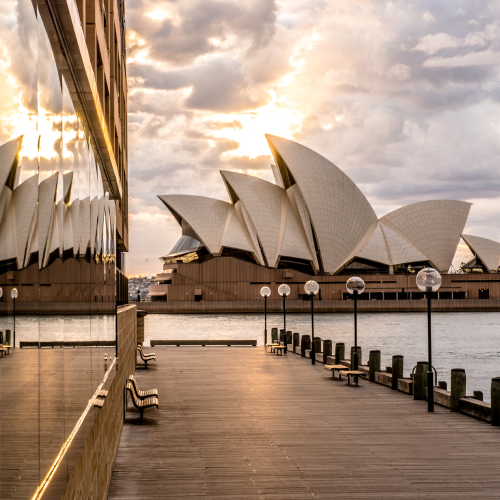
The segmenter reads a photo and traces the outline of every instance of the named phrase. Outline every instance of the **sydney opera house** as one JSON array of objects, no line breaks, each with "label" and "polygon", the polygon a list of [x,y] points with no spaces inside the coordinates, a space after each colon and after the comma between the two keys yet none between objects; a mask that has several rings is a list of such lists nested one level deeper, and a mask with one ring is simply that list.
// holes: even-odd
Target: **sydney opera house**
[{"label": "sydney opera house", "polygon": [[[228,171],[220,171],[230,202],[198,196],[182,195],[160,195],[160,199],[179,223],[183,234],[170,253],[162,258],[164,272],[156,277],[157,285],[150,288],[149,300],[154,301],[260,301],[259,289],[265,284],[271,286],[274,298],[278,298],[277,287],[282,282],[289,283],[292,290],[289,300],[308,300],[303,291],[303,284],[314,275],[321,287],[318,300],[343,300],[347,298],[345,283],[347,275],[360,275],[367,281],[365,300],[401,300],[421,298],[413,278],[420,268],[432,266],[444,274],[443,286],[436,298],[449,300],[471,298],[482,299],[500,297],[499,280],[495,279],[500,263],[500,243],[463,233],[472,204],[464,201],[446,200],[424,201],[405,206],[379,218],[364,195],[349,177],[331,162],[310,149],[290,140],[268,135],[267,139],[274,161],[272,168],[275,180],[274,184],[256,177]],[[455,273],[449,273],[461,237],[475,256]]]}]

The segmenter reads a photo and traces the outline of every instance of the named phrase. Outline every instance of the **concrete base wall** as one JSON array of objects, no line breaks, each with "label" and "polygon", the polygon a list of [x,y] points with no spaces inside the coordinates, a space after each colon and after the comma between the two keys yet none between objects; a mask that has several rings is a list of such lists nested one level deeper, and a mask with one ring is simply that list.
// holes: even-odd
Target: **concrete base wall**
[{"label": "concrete base wall", "polygon": [[[81,314],[85,315],[92,314],[115,314],[116,302],[115,301],[101,302],[16,302],[16,315],[42,315],[65,314]],[[0,302],[0,316],[13,315],[14,309],[12,302]]]},{"label": "concrete base wall", "polygon": [[106,399],[89,435],[84,448],[73,471],[61,500],[85,500],[90,499],[103,500],[107,498],[110,483],[123,426],[126,397],[125,388],[129,375],[134,374],[137,342],[137,312],[135,306],[130,305],[118,308],[118,368],[110,385]]},{"label": "concrete base wall", "polygon": [[[136,303],[140,309],[152,314],[168,313],[173,314],[210,313],[264,313],[264,306],[262,301],[256,300],[252,301],[237,300],[233,301],[200,301],[142,302]],[[457,312],[500,311],[500,299],[496,298],[489,299],[434,300],[432,306],[434,312]],[[405,300],[365,301],[358,301],[358,311],[363,312],[398,312],[427,311],[427,305],[425,300]],[[353,310],[353,300],[315,300],[315,313],[348,312]],[[287,312],[292,313],[302,312],[310,314],[310,303],[306,301],[293,300],[287,299]],[[281,300],[267,300],[267,313],[282,313]]]}]

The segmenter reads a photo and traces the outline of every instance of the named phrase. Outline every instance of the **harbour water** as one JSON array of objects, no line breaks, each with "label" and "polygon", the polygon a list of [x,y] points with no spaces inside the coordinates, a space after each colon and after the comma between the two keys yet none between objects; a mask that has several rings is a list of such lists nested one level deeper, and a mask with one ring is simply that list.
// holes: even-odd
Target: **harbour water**
[{"label": "harbour water", "polygon": [[[28,315],[22,315],[16,316],[15,324],[16,334],[16,348],[21,341],[82,341],[105,340],[111,341],[115,339],[115,315],[48,315],[44,316]],[[14,320],[13,316],[0,316],[0,331],[5,332],[9,328],[13,333],[14,327]]]},{"label": "harbour water", "polygon": [[[433,363],[438,373],[438,380],[450,381],[450,368],[465,368],[467,375],[467,395],[476,390],[483,391],[485,401],[489,401],[491,378],[500,376],[500,312],[485,312],[481,313],[432,313]],[[404,372],[407,377],[416,362],[427,359],[427,313],[360,313],[358,317],[358,343],[362,348],[362,359],[365,364],[370,350],[379,349],[382,355],[382,367],[392,365],[392,355],[404,355]],[[152,314],[145,317],[145,344],[154,339],[257,339],[259,345],[263,345],[264,315],[245,314],[203,315],[174,315]],[[346,342],[346,353],[353,344],[353,314],[315,314],[315,336],[335,342]],[[287,314],[287,330],[304,334],[311,334],[311,317],[305,314]],[[272,327],[283,328],[283,314],[268,314],[268,330],[269,340]]]},{"label": "harbour water", "polygon": [[[485,401],[489,401],[491,377],[500,376],[500,312],[484,312],[480,313],[433,313],[433,353],[434,365],[438,372],[438,379],[449,382],[450,368],[465,368],[467,375],[467,393],[471,395],[473,390],[483,391]],[[362,359],[365,364],[370,350],[379,349],[382,354],[382,366],[391,365],[392,354],[404,355],[404,374],[408,375],[417,361],[427,360],[427,317],[425,313],[360,313],[358,317],[358,343],[362,348]],[[145,345],[149,345],[151,339],[256,339],[259,345],[263,344],[264,316],[254,314],[183,315],[150,314],[145,317]],[[113,340],[115,336],[115,315],[69,315],[65,316],[16,316],[16,344],[24,340],[63,340],[67,341],[88,340]],[[335,342],[346,342],[346,352],[353,343],[353,314],[315,314],[315,335],[325,340],[329,339]],[[287,314],[287,330],[304,334],[311,334],[310,314]],[[279,314],[268,314],[268,330],[269,340],[272,327],[283,328],[283,316]],[[0,321],[0,331],[13,328],[13,316],[1,316]]]}]

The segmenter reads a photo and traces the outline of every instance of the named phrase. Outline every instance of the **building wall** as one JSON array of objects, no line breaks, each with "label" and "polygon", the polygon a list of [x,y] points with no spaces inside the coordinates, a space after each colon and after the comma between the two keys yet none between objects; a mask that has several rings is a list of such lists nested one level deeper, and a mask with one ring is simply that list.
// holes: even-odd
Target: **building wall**
[{"label": "building wall", "polygon": [[[0,148],[13,138],[23,137],[15,161],[6,160],[5,149],[1,151],[3,169],[12,168],[16,180],[0,185],[0,206],[9,195],[6,207],[0,217],[0,285],[3,289],[3,302],[9,302],[12,288],[18,288],[19,313],[23,310],[22,303],[33,312],[44,303],[82,302],[75,310],[85,310],[88,302],[113,302],[117,300],[115,271],[123,271],[121,252],[128,252],[128,181],[127,98],[124,0],[69,0],[62,2],[36,2],[19,0],[17,8],[13,3],[11,17],[16,20],[11,30],[14,40],[17,32],[19,41],[0,40],[8,54],[22,45],[25,68],[20,73],[5,67],[0,69],[0,77],[4,80],[10,78],[16,82],[20,98],[4,96],[0,118]],[[120,279],[121,287],[126,300],[126,279]],[[67,312],[65,308],[50,307],[52,312]],[[63,195],[68,185],[72,186],[68,196]],[[34,186],[27,198],[27,185]],[[17,51],[10,56],[19,59]]]},{"label": "building wall", "polygon": [[106,499],[109,487],[123,427],[126,398],[125,388],[129,375],[134,374],[135,370],[137,339],[137,311],[135,306],[123,306],[118,309],[117,317],[118,325],[118,367],[102,408],[100,409],[84,448],[72,473],[61,500],[69,500]]},{"label": "building wall", "polygon": [[[165,264],[166,269],[177,271],[157,275],[157,280],[166,281],[171,279],[171,284],[162,284],[150,287],[150,293],[166,293],[167,302],[194,302],[196,290],[202,290],[202,302],[219,301],[227,302],[248,301],[264,302],[259,292],[263,285],[271,287],[271,299],[278,298],[278,288],[281,283],[288,283],[291,289],[289,301],[299,300],[299,295],[304,293],[304,284],[311,278],[320,284],[322,301],[343,301],[343,294],[347,292],[345,285],[349,275],[327,276],[312,276],[290,269],[270,269],[230,257],[217,257],[203,263],[173,264]],[[465,292],[468,299],[479,299],[479,289],[489,289],[489,298],[500,298],[500,273],[474,275],[458,274],[442,275],[442,285],[439,292]],[[416,275],[387,274],[358,275],[363,278],[366,284],[365,293],[390,292],[420,292],[416,286]],[[315,300],[319,301],[319,294]]]}]

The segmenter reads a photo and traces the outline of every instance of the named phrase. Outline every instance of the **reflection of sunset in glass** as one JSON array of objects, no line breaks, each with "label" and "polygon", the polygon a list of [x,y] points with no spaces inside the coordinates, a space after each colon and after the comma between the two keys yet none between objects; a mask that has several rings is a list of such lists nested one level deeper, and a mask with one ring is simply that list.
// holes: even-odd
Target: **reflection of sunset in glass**
[{"label": "reflection of sunset in glass", "polygon": [[2,131],[7,137],[7,141],[23,135],[23,144],[21,152],[21,156],[32,160],[38,157],[38,132],[37,128],[38,122],[38,117],[37,113],[29,110],[23,105],[23,92],[21,91],[17,96],[12,99],[10,108],[7,113],[3,114],[2,121]]}]

